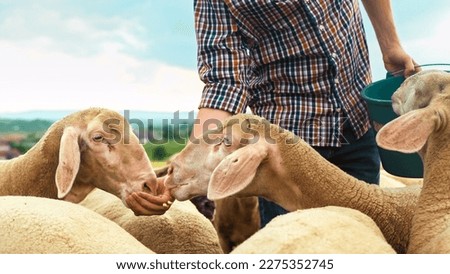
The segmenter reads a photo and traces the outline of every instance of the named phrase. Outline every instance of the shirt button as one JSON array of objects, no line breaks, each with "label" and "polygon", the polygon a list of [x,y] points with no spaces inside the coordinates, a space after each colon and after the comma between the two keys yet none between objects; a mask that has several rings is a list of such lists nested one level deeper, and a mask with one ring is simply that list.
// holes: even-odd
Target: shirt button
[{"label": "shirt button", "polygon": [[336,108],[336,112],[341,112],[341,108]]},{"label": "shirt button", "polygon": [[331,56],[334,60],[338,60],[339,58],[338,54],[336,53],[332,53]]},{"label": "shirt button", "polygon": [[305,3],[308,4],[310,3],[310,0],[305,0]]},{"label": "shirt button", "polygon": [[335,84],[339,84],[339,79],[337,78],[335,78],[334,81]]},{"label": "shirt button", "polygon": [[319,24],[319,30],[321,31],[325,31],[325,26],[321,24],[320,26]]}]

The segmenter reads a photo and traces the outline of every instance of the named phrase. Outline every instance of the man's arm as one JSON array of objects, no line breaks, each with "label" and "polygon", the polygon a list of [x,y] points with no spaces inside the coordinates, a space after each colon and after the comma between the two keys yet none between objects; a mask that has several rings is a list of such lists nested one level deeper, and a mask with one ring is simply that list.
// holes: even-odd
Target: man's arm
[{"label": "man's arm", "polygon": [[383,61],[388,72],[392,72],[404,70],[404,75],[408,76],[415,73],[417,69],[415,67],[416,63],[404,50],[401,45],[396,29],[393,16],[390,0],[362,0],[362,2],[374,28],[377,38],[383,57]]},{"label": "man's arm", "polygon": [[[218,109],[206,108],[200,108],[197,117],[198,120],[194,125],[191,138],[198,138],[202,135],[205,130],[211,129],[216,125],[215,121],[218,121],[223,122],[224,120],[232,115],[232,113]],[[209,124],[208,120],[215,120]]]}]

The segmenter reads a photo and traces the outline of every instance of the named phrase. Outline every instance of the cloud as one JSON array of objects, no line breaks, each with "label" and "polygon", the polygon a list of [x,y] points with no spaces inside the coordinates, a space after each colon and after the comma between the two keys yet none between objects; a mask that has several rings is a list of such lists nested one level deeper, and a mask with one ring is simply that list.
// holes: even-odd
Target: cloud
[{"label": "cloud", "polygon": [[0,73],[2,77],[0,81],[0,88],[3,97],[0,101],[0,110],[5,111],[19,111],[31,109],[79,109],[94,106],[99,106],[117,109],[126,109],[160,111],[193,110],[197,107],[203,85],[198,78],[196,71],[168,65],[153,61],[143,61],[120,52],[120,45],[113,43],[104,43],[100,52],[93,56],[74,56],[66,53],[47,50],[45,45],[54,43],[47,38],[37,38],[26,43],[0,42]]},{"label": "cloud", "polygon": [[[158,1],[132,4],[119,1],[103,3],[94,1],[91,5],[76,4],[72,1],[48,1],[34,2],[10,1],[5,6],[3,0],[0,16],[0,111],[19,111],[33,109],[77,109],[93,106],[100,106],[118,109],[149,110],[160,111],[193,110],[197,108],[203,86],[195,70],[195,42],[191,17],[192,11],[172,1]],[[447,37],[447,29],[450,24],[450,13],[445,13],[445,7],[439,10],[439,16],[428,17],[410,13],[423,10],[399,8],[404,13],[396,16],[399,29],[405,48],[419,63],[450,62]],[[374,81],[384,78],[385,72],[377,42],[366,15],[365,18]],[[191,3],[182,2],[190,7]]]},{"label": "cloud", "polygon": [[[427,63],[450,63],[450,55],[449,46],[450,40],[448,34],[448,29],[450,25],[450,12],[448,12],[447,15],[442,17],[439,21],[432,25],[427,27],[427,31],[422,33],[416,37],[409,40],[405,41],[405,46],[411,54],[416,60],[422,64]],[[450,70],[450,66],[447,66],[446,70]]]},{"label": "cloud", "polygon": [[51,43],[40,45],[52,50],[63,51],[75,55],[87,55],[96,54],[101,50],[105,43],[116,43],[121,45],[121,50],[136,51],[141,51],[146,49],[149,45],[148,41],[140,38],[146,29],[138,23],[132,18],[116,16],[102,16],[97,14],[89,15],[82,12],[69,11],[69,8],[60,8],[49,5],[43,6],[35,3],[31,3],[25,7],[21,6],[11,8],[0,17],[0,40],[27,42],[38,39],[47,38]]},{"label": "cloud", "polygon": [[96,13],[90,14],[84,11],[71,10],[67,7],[47,6],[30,3],[26,7],[22,6],[11,7],[0,18],[0,88],[2,96],[0,103],[0,111],[17,111],[43,109],[78,109],[94,106],[99,106],[122,109],[161,111],[192,110],[197,108],[203,84],[199,80],[195,69],[187,69],[152,59],[139,58],[139,52],[147,51],[152,45],[152,39],[146,36],[146,28],[138,23],[135,18],[117,15],[109,16]]},{"label": "cloud", "polygon": [[[450,24],[450,8],[446,1],[445,5],[439,4],[443,8],[439,10],[431,9],[428,13],[422,9],[409,6],[405,7],[399,5],[404,3],[397,3],[398,7],[394,10],[395,14],[397,30],[402,42],[404,48],[419,64],[442,63],[450,63],[450,53],[448,50],[448,45],[450,41],[448,37],[448,27]],[[382,55],[377,41],[368,17],[364,12],[364,22],[366,27],[373,78],[374,81],[384,79],[386,73],[382,59]],[[444,67],[435,67],[450,70],[450,66]],[[430,8],[429,3],[422,2],[421,5],[426,5]]]}]

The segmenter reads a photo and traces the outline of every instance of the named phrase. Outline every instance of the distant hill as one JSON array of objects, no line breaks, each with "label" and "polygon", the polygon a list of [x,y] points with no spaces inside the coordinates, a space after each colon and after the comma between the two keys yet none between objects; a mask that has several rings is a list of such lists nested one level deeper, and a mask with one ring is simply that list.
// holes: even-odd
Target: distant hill
[{"label": "distant hill", "polygon": [[[29,121],[36,120],[45,120],[49,121],[54,122],[64,117],[71,113],[75,112],[75,110],[34,110],[36,111],[14,112],[0,112],[0,119],[17,120],[25,120]],[[152,120],[154,124],[160,124],[163,119],[168,119],[170,124],[170,120],[175,118],[175,114],[172,112],[160,112],[128,110],[118,110],[118,112],[122,114],[132,122],[134,118],[141,121],[145,124],[150,120]],[[187,112],[179,112],[179,118],[183,119],[194,118],[194,114]]]},{"label": "distant hill", "polygon": [[39,119],[28,120],[18,119],[6,119],[0,118],[0,134],[9,133],[26,133],[24,134],[33,133],[41,133],[45,132],[52,123],[51,121]]},{"label": "distant hill", "polygon": [[54,111],[41,111],[35,110],[37,111],[15,112],[8,112],[0,113],[0,119],[4,119],[25,120],[34,120],[38,119],[51,121],[53,122],[73,112],[73,111],[68,110]]},{"label": "distant hill", "polygon": [[[74,112],[73,110],[65,110],[47,111],[35,110],[37,111],[15,112],[10,112],[0,113],[0,132],[29,132],[44,131],[54,122]],[[169,112],[155,112],[145,111],[123,110],[118,112],[125,116],[133,126],[139,125],[142,122],[144,126],[147,126],[149,122],[153,122],[153,125],[160,126],[165,118],[170,125],[172,123],[172,119],[176,118],[176,114]],[[190,120],[195,117],[195,113],[183,112],[179,112],[177,116],[181,119],[186,119]]]}]

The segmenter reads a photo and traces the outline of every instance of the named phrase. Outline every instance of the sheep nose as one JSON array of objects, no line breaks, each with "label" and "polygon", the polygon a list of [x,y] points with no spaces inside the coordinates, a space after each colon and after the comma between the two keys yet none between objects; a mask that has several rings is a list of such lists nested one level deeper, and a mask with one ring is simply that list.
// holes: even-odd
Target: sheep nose
[{"label": "sheep nose", "polygon": [[167,171],[167,175],[169,176],[173,173],[173,169],[172,165],[170,166],[169,167]]},{"label": "sheep nose", "polygon": [[169,176],[173,174],[178,167],[179,169],[179,165],[175,160],[171,162],[167,171],[167,175]]},{"label": "sheep nose", "polygon": [[157,192],[158,185],[157,184],[157,178],[155,174],[154,173],[150,175],[149,176],[144,182],[142,188],[143,191],[155,193]]},{"label": "sheep nose", "polygon": [[391,97],[391,101],[394,102],[398,102],[399,104],[402,100],[402,95],[398,92],[394,92]]}]

